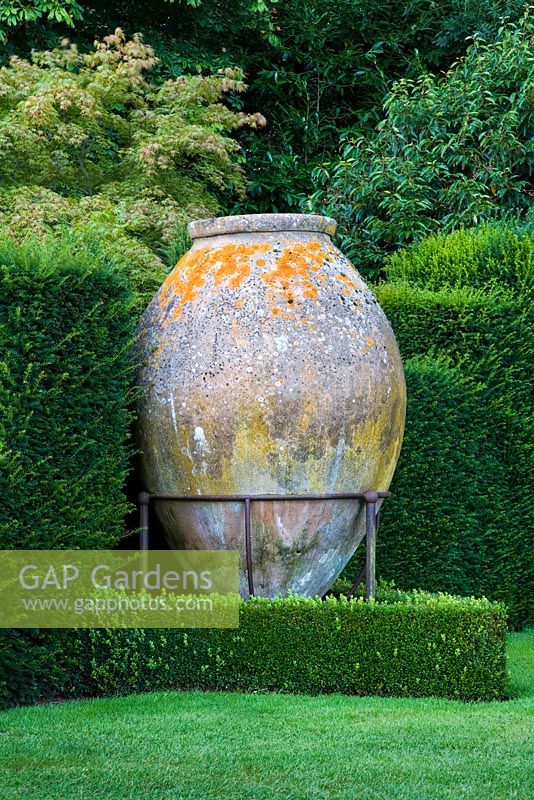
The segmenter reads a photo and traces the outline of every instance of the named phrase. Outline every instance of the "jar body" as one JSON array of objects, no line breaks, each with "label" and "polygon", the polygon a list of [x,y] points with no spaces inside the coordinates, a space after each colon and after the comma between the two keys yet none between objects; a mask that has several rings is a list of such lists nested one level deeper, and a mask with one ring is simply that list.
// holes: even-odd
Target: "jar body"
[{"label": "jar body", "polygon": [[[139,439],[146,487],[152,493],[199,495],[198,502],[157,502],[156,509],[171,546],[181,549],[238,549],[241,553],[241,590],[247,594],[243,503],[202,501],[201,495],[304,495],[388,490],[402,443],[406,399],[402,364],[393,332],[381,308],[357,272],[330,240],[328,218],[293,215],[258,215],[192,223],[194,243],[165,281],[141,319],[139,380],[142,390],[138,408]],[[255,594],[269,596],[294,592],[316,596],[326,591],[350,558],[365,532],[365,512],[358,500],[253,501],[251,541]]]}]

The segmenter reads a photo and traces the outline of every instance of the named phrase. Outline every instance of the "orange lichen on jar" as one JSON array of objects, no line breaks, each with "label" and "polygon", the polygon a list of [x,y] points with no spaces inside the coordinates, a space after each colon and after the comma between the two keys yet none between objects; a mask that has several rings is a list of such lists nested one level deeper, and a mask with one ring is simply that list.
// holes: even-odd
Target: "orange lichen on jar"
[{"label": "orange lichen on jar", "polygon": [[299,310],[300,304],[294,295],[301,295],[307,299],[316,300],[318,295],[318,287],[315,281],[326,277],[319,271],[326,261],[327,253],[318,242],[304,243],[296,242],[285,248],[276,260],[272,269],[261,274],[262,279],[267,289],[267,296],[273,305],[272,313],[278,315],[281,311],[275,311],[281,300],[287,306],[292,307],[295,312]]},{"label": "orange lichen on jar", "polygon": [[358,288],[356,284],[346,275],[340,272],[336,277],[338,281],[342,282],[345,286],[345,294],[348,295],[350,294],[350,290],[353,290]]},{"label": "orange lichen on jar", "polygon": [[[328,273],[320,268],[330,266],[335,255],[335,250],[316,241],[300,242],[293,241],[275,258],[267,259],[263,256],[272,251],[273,245],[266,243],[232,243],[216,248],[205,247],[190,251],[181,259],[162,285],[159,295],[160,306],[164,309],[174,299],[172,318],[176,319],[182,312],[185,305],[199,299],[205,289],[223,286],[230,289],[237,289],[247,280],[253,267],[257,268],[261,279],[265,286],[267,299],[273,314],[281,319],[298,319],[302,320],[303,303],[307,300],[317,300],[322,282],[328,280]],[[344,293],[348,294],[358,287],[346,274],[338,273],[336,279],[344,284]],[[242,298],[236,298],[234,307],[241,308],[245,304]]]},{"label": "orange lichen on jar", "polygon": [[236,288],[242,284],[250,274],[252,260],[257,253],[266,253],[271,249],[271,245],[266,243],[253,245],[237,244],[228,244],[220,248],[214,249],[206,247],[188,252],[178,263],[162,285],[159,297],[160,306],[165,307],[173,296],[178,298],[175,316],[180,314],[185,304],[194,302],[207,285],[210,278],[214,287],[218,287],[224,284],[230,288]]}]

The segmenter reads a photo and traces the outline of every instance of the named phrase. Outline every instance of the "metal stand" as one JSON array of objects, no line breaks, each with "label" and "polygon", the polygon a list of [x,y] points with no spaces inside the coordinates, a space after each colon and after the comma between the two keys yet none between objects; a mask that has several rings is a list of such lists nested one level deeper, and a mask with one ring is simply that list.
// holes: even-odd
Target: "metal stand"
[{"label": "metal stand", "polygon": [[366,532],[366,554],[365,567],[347,595],[349,598],[365,577],[366,599],[374,598],[376,589],[376,538],[378,527],[377,500],[390,496],[390,492],[369,491],[361,493],[349,493],[318,495],[173,495],[156,493],[152,494],[145,491],[138,495],[140,514],[140,551],[149,550],[149,513],[150,503],[154,501],[177,502],[243,502],[245,511],[245,547],[247,578],[249,594],[254,595],[252,540],[251,533],[251,506],[254,501],[298,501],[321,500],[363,500],[365,504]]}]

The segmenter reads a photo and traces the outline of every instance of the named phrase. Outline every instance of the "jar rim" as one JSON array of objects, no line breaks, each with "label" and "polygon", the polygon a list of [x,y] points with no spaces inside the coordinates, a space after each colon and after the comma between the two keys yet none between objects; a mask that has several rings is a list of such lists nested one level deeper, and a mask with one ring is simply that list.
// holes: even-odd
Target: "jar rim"
[{"label": "jar rim", "polygon": [[336,221],[328,216],[316,215],[282,213],[280,214],[257,214],[215,217],[193,221],[188,226],[188,233],[191,239],[195,239],[230,234],[279,232],[284,231],[289,232],[300,231],[322,233],[328,235],[333,235],[337,227]]}]

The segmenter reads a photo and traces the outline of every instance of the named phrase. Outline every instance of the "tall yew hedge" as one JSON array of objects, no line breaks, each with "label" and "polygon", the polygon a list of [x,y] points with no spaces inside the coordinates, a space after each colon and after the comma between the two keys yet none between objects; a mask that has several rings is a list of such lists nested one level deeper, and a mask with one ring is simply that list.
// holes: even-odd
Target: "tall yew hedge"
[{"label": "tall yew hedge", "polygon": [[531,389],[534,358],[534,327],[532,288],[534,241],[529,230],[511,231],[501,227],[482,227],[429,238],[392,257],[388,266],[392,282],[377,286],[377,296],[395,331],[406,366],[408,393],[406,437],[392,488],[393,495],[384,508],[378,560],[381,575],[406,588],[411,586],[486,596],[506,602],[513,624],[533,620],[534,574],[534,504],[531,497],[534,474],[534,418]]},{"label": "tall yew hedge", "polygon": [[131,391],[131,367],[129,354],[134,328],[131,291],[124,276],[116,272],[96,247],[75,249],[68,244],[43,241],[17,246],[6,239],[0,242],[0,532],[0,549],[104,548],[113,546],[124,533],[124,518],[127,506],[123,487],[128,468],[129,395]]},{"label": "tall yew hedge", "polygon": [[509,605],[515,602],[513,579],[509,569],[521,560],[521,539],[514,537],[510,542],[506,529],[506,498],[508,487],[508,469],[501,452],[499,437],[494,428],[495,416],[489,417],[482,401],[483,387],[444,358],[417,356],[404,362],[408,393],[407,423],[403,451],[392,486],[393,494],[385,506],[378,544],[378,563],[382,575],[403,586],[434,588],[462,595],[498,593]]}]

